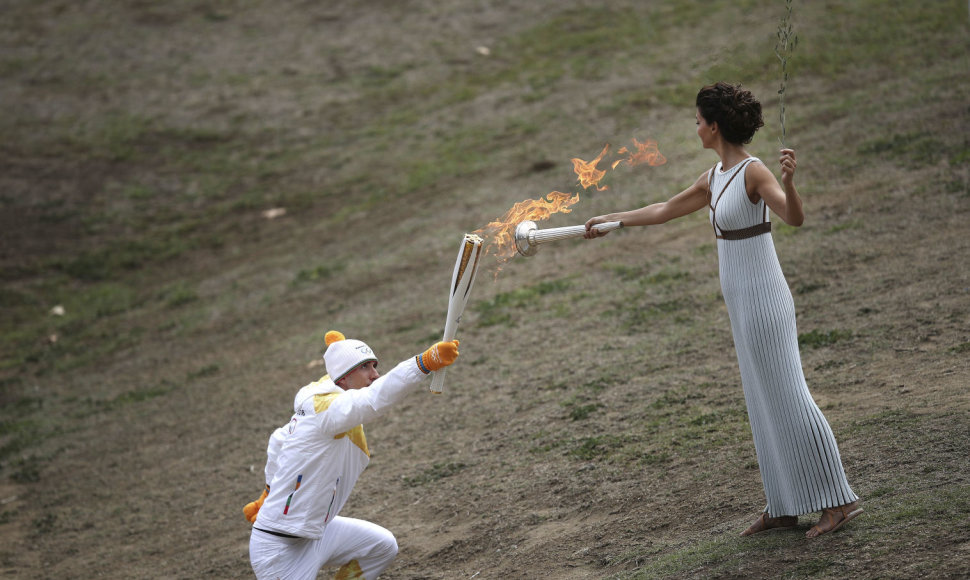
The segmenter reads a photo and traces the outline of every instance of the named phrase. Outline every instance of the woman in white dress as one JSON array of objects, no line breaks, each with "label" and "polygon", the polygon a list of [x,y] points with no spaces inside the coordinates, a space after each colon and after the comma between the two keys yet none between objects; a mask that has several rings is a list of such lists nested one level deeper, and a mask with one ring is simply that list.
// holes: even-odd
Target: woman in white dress
[{"label": "woman in white dress", "polygon": [[836,530],[863,511],[847,481],[832,430],[808,391],[801,364],[792,296],[777,259],[771,235],[768,209],[791,226],[800,226],[804,219],[802,203],[794,184],[795,152],[789,148],[780,150],[781,184],[760,160],[749,155],[744,147],[763,124],[760,104],[750,92],[723,82],[702,88],[696,99],[697,133],[704,148],[715,150],[721,160],[683,191],[667,201],[632,210],[595,217],[586,222],[586,238],[605,236],[591,226],[608,221],[621,221],[624,226],[656,225],[707,208],[717,240],[720,280],[729,315],[741,373],[743,388],[767,502],[766,508],[742,536],[769,530],[795,527],[799,515],[822,511],[820,519],[805,535],[810,538]]}]

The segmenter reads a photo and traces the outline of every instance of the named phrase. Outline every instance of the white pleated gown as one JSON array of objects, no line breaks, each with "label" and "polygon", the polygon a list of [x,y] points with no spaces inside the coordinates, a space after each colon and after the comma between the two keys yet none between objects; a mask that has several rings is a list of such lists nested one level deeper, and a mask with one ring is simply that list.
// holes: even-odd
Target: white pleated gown
[{"label": "white pleated gown", "polygon": [[722,173],[720,162],[711,173],[711,219],[716,231],[721,288],[729,313],[750,424],[767,501],[767,511],[771,516],[800,515],[846,504],[858,499],[847,482],[835,438],[828,423],[809,392],[800,360],[793,299],[779,263],[770,232],[742,239],[720,239],[737,231],[770,221],[764,201],[752,204],[746,194],[744,174],[747,164],[761,162],[753,157],[749,159]]}]

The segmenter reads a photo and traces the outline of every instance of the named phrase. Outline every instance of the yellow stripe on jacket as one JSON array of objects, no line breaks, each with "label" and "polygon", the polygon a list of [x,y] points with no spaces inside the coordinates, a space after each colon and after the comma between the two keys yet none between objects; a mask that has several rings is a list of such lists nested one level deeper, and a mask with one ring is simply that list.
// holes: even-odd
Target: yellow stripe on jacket
[{"label": "yellow stripe on jacket", "polygon": [[[365,434],[363,429],[363,425],[359,425],[347,431],[334,436],[335,440],[346,436],[346,437],[365,453],[369,458],[370,456]],[[314,408],[316,413],[319,414],[327,410],[334,400],[341,393],[325,393],[314,396]]]}]

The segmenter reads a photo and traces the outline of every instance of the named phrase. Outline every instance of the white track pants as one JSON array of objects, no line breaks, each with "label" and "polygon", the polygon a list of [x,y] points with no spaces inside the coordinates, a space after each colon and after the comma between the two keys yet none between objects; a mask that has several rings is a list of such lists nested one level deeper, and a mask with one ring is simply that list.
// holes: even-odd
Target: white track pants
[{"label": "white track pants", "polygon": [[250,547],[250,561],[258,580],[314,580],[322,567],[341,567],[336,578],[375,580],[391,563],[398,553],[397,542],[392,534],[382,527],[366,521],[338,516],[326,526],[323,537],[317,540],[280,537],[254,529],[251,534]]}]

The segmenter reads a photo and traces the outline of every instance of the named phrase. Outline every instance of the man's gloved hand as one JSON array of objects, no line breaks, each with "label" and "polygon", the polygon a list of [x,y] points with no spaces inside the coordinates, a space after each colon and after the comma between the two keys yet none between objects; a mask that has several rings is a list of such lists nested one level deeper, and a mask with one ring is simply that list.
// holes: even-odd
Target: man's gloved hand
[{"label": "man's gloved hand", "polygon": [[459,355],[458,347],[459,343],[458,339],[447,342],[439,342],[434,344],[423,353],[416,357],[416,361],[420,369],[426,374],[439,370],[453,363]]},{"label": "man's gloved hand", "polygon": [[251,523],[255,523],[258,512],[267,496],[270,488],[269,484],[267,484],[260,497],[256,501],[248,503],[243,509],[244,514],[247,520]]}]

